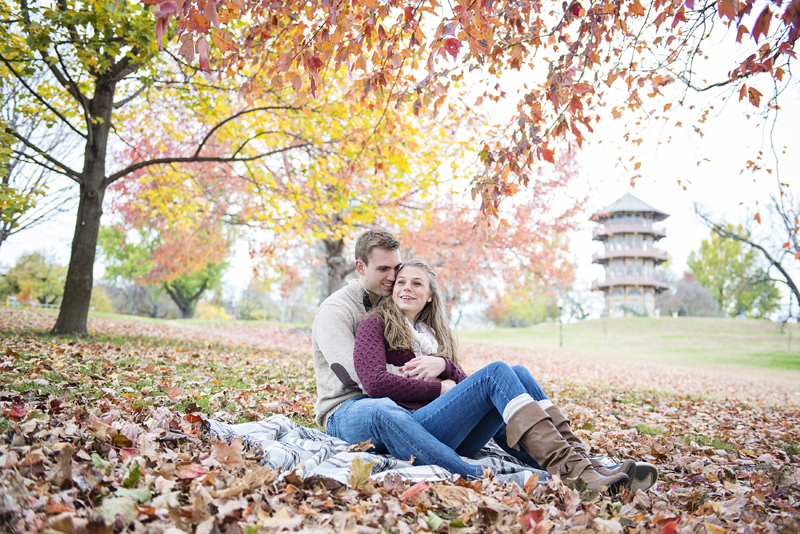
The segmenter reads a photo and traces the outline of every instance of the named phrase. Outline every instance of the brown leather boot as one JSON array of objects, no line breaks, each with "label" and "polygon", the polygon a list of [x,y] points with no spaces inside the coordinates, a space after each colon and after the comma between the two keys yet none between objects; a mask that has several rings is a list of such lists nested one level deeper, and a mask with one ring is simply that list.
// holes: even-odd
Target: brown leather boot
[{"label": "brown leather boot", "polygon": [[522,405],[512,416],[507,423],[506,433],[509,446],[514,447],[518,444],[546,470],[552,475],[558,473],[564,479],[582,479],[587,485],[587,489],[594,489],[600,486],[618,487],[627,483],[628,477],[623,472],[612,476],[602,476],[592,467],[590,461],[574,450],[558,431],[551,420],[551,416],[535,402]]},{"label": "brown leather boot", "polygon": [[625,473],[631,480],[636,469],[636,462],[630,459],[626,460],[620,465],[612,469],[606,467],[590,458],[581,440],[572,431],[570,425],[570,421],[559,407],[553,404],[544,410],[550,415],[553,424],[561,435],[579,455],[589,460],[593,467],[600,475],[607,476],[612,476],[618,473]]}]

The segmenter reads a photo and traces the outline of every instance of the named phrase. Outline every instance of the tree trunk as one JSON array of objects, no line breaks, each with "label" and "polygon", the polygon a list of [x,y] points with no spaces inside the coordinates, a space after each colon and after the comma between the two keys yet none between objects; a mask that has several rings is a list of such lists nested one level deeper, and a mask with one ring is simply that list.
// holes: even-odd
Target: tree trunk
[{"label": "tree trunk", "polygon": [[94,96],[89,102],[89,115],[91,120],[88,126],[90,133],[87,140],[80,192],[80,199],[75,230],[61,308],[55,325],[52,331],[55,334],[69,334],[88,337],[87,322],[93,284],[93,271],[105,190],[105,168],[107,145],[111,123],[111,115],[116,81],[101,76],[96,82]]},{"label": "tree trunk", "polygon": [[200,298],[206,289],[209,281],[205,279],[200,289],[193,295],[186,294],[184,288],[178,284],[167,282],[162,285],[179,309],[179,318],[184,319],[189,319],[193,317],[197,302]]},{"label": "tree trunk", "polygon": [[324,239],[322,243],[325,252],[326,272],[326,278],[321,298],[321,302],[323,301],[334,292],[344,286],[344,278],[355,269],[355,263],[346,261],[343,255],[344,249],[344,239],[335,240],[331,239]]}]

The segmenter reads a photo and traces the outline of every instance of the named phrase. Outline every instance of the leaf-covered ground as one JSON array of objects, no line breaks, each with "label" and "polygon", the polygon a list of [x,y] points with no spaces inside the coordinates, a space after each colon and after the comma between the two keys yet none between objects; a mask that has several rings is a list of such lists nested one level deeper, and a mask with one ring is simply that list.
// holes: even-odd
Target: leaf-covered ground
[{"label": "leaf-covered ground", "polygon": [[649,461],[659,466],[661,478],[657,487],[646,493],[609,495],[578,492],[556,480],[544,486],[522,488],[492,479],[454,483],[428,482],[412,486],[390,477],[379,485],[353,472],[354,489],[327,480],[306,484],[291,475],[274,488],[275,473],[259,466],[257,451],[244,450],[239,442],[219,443],[202,432],[204,417],[236,423],[282,413],[304,424],[313,425],[314,381],[309,353],[310,333],[241,324],[196,326],[123,319],[89,319],[94,338],[74,341],[44,334],[53,324],[54,314],[0,309],[0,427],[0,529],[13,532],[152,532],[179,533],[304,531],[309,532],[566,532],[579,533],[800,532],[800,420],[793,390],[693,372],[596,362],[550,354],[465,345],[467,367],[474,369],[496,359],[526,364],[554,399],[571,415],[581,437],[598,453]]}]

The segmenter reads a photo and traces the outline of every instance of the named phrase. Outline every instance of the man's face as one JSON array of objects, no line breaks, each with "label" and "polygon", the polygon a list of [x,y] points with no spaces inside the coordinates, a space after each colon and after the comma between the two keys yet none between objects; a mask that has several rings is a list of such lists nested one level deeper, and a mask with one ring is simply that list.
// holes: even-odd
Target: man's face
[{"label": "man's face", "polygon": [[378,248],[373,248],[368,255],[368,262],[366,265],[360,260],[355,261],[357,270],[361,276],[361,285],[368,291],[376,295],[383,297],[391,295],[397,269],[401,262],[401,258],[399,250],[390,251]]}]

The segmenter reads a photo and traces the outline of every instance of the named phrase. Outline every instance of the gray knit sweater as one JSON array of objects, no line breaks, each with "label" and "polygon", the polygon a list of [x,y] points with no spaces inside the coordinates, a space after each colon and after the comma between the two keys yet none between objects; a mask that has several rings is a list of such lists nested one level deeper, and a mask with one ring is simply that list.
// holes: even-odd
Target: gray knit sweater
[{"label": "gray knit sweater", "polygon": [[322,304],[315,317],[312,333],[312,344],[318,397],[315,409],[315,418],[318,425],[326,427],[329,416],[341,403],[364,392],[355,370],[353,358],[356,328],[360,320],[366,313],[363,302],[365,291],[356,279],[346,286],[330,295]]}]

